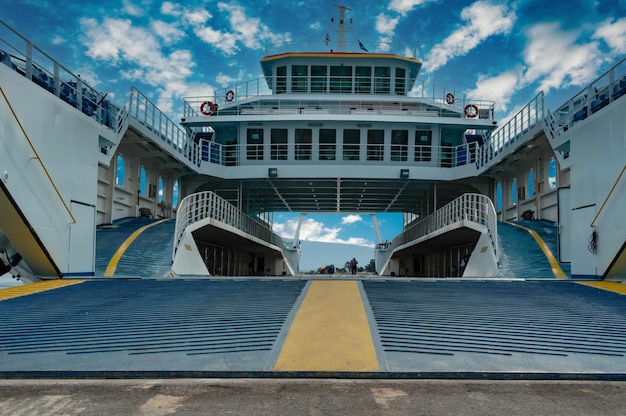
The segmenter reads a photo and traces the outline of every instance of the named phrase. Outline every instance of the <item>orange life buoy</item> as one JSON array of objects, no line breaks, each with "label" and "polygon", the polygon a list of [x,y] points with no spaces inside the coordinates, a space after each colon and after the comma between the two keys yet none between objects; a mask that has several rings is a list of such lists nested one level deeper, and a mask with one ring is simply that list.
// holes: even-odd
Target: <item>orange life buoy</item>
[{"label": "orange life buoy", "polygon": [[217,109],[217,105],[214,103],[210,101],[206,101],[201,104],[200,109],[200,110],[203,115],[210,115],[214,114]]},{"label": "orange life buoy", "polygon": [[230,90],[225,94],[225,98],[227,102],[232,102],[234,98],[234,91]]},{"label": "orange life buoy", "polygon": [[474,104],[469,104],[464,107],[464,113],[467,118],[474,118],[478,116],[478,107]]},{"label": "orange life buoy", "polygon": [[449,105],[453,105],[455,101],[454,95],[452,93],[448,93],[447,95],[446,93],[446,103]]}]

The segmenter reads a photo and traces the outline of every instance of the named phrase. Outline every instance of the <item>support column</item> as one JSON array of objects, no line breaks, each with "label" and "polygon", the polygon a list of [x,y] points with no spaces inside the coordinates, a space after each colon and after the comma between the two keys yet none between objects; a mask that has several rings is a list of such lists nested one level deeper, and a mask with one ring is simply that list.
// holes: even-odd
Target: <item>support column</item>
[{"label": "support column", "polygon": [[292,248],[294,248],[294,249],[298,247],[299,236],[301,228],[302,223],[306,214],[307,213],[301,213],[299,219],[299,220],[292,244]]},{"label": "support column", "polygon": [[376,235],[377,243],[377,248],[382,242],[382,240],[380,232],[379,223],[378,223],[376,214],[374,213],[375,214],[371,214],[375,231]]}]

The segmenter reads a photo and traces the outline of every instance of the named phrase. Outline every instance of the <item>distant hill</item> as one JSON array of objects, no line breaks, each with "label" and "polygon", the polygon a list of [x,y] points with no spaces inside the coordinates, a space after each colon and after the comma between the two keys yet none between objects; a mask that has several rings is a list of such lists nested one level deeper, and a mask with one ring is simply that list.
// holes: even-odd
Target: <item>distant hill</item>
[{"label": "distant hill", "polygon": [[300,271],[305,273],[332,264],[339,268],[344,266],[346,261],[350,260],[354,257],[357,259],[359,267],[365,267],[374,257],[374,248],[336,243],[328,243],[308,241],[301,241],[301,252]]}]

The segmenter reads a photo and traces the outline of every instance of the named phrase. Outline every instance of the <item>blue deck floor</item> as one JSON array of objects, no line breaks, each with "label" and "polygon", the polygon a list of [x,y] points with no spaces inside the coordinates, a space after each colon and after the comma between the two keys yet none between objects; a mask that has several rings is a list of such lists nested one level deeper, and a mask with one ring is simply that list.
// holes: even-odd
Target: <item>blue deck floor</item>
[{"label": "blue deck floor", "polygon": [[89,281],[57,289],[0,301],[0,376],[93,376],[98,377],[153,376],[255,376],[466,377],[561,378],[626,377],[626,296],[582,285],[572,281],[534,281],[368,280],[359,282],[380,369],[376,372],[329,373],[325,372],[275,372],[274,365],[290,326],[310,283],[304,280],[229,279],[215,280],[131,280],[111,279]]}]

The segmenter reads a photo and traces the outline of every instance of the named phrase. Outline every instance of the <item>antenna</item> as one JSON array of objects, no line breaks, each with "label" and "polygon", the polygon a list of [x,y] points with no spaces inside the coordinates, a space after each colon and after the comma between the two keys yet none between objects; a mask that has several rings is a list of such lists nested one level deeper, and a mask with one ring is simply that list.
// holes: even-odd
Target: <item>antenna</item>
[{"label": "antenna", "polygon": [[[351,9],[342,5],[332,4],[339,9],[339,20],[337,24],[339,28],[335,31],[338,35],[337,42],[337,52],[346,52],[346,41],[345,36],[346,32],[345,27],[346,22],[345,19],[345,12],[351,10]],[[350,19],[349,24],[352,24],[352,19]],[[334,18],[330,21],[334,23]]]}]

